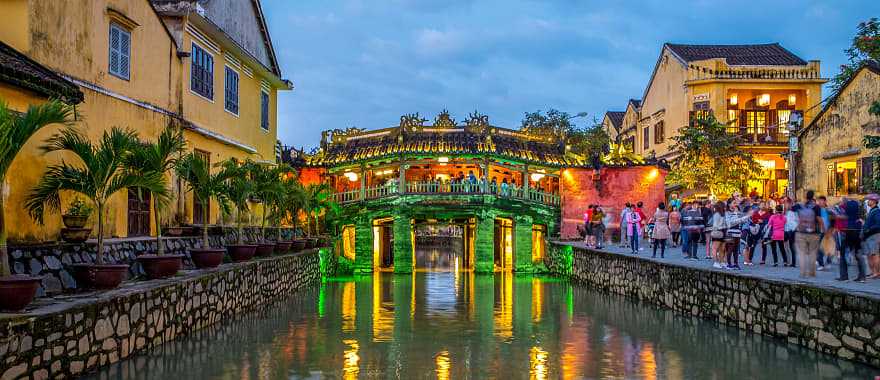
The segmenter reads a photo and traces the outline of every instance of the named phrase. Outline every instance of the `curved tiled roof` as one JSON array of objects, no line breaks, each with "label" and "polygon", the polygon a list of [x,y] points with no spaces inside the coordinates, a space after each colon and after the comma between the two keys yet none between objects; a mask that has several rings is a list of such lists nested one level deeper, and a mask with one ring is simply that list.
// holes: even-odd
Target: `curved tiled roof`
[{"label": "curved tiled roof", "polygon": [[778,65],[785,66],[804,65],[808,63],[777,43],[745,45],[696,45],[667,43],[666,46],[678,56],[687,62],[718,58],[725,58],[729,65]]},{"label": "curved tiled roof", "polygon": [[622,124],[624,118],[625,112],[617,111],[607,111],[606,114],[611,122],[616,128],[620,128]]},{"label": "curved tiled roof", "polygon": [[7,44],[0,42],[0,81],[35,92],[50,98],[55,98],[70,104],[82,103],[84,95],[76,85],[49,69],[19,52]]}]

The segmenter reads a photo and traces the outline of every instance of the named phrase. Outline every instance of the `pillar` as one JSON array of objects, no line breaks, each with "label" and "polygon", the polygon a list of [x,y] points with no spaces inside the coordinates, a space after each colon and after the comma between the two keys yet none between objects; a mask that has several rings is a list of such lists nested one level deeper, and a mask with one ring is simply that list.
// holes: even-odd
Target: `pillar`
[{"label": "pillar", "polygon": [[355,224],[355,251],[354,274],[372,273],[373,269],[373,243],[374,239],[371,220],[367,218],[357,218]]},{"label": "pillar", "polygon": [[521,216],[514,219],[514,271],[519,272],[534,272],[534,267],[532,260],[532,218],[529,216]]},{"label": "pillar", "polygon": [[394,240],[393,244],[394,268],[394,273],[411,273],[413,269],[413,249],[411,217],[407,214],[398,212],[393,221],[393,228]]},{"label": "pillar", "polygon": [[406,189],[406,179],[405,175],[406,169],[410,168],[409,167],[409,164],[405,164],[401,163],[399,167],[398,193],[402,194],[407,192]]},{"label": "pillar", "polygon": [[494,272],[494,218],[490,216],[483,216],[477,218],[475,242],[475,258],[474,269],[475,273],[490,273]]}]

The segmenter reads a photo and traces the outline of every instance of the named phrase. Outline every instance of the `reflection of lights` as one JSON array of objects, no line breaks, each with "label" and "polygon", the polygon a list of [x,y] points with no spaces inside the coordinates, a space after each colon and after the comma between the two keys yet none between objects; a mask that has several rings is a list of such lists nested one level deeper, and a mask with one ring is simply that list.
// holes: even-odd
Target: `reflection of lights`
[{"label": "reflection of lights", "polygon": [[531,348],[530,353],[530,379],[542,380],[548,378],[548,367],[547,363],[548,359],[548,353],[540,347],[536,346]]},{"label": "reflection of lights", "polygon": [[343,174],[349,181],[354,182],[358,180],[359,178],[358,174],[354,172],[348,171],[350,172],[346,172]]},{"label": "reflection of lights", "polygon": [[532,306],[531,304],[532,318],[533,322],[540,322],[542,316],[543,298],[543,290],[541,282],[538,278],[533,278],[532,281]]},{"label": "reflection of lights", "polygon": [[360,359],[358,354],[359,346],[358,342],[355,340],[343,340],[343,343],[350,347],[344,351],[343,374],[343,379],[357,379],[359,372],[359,361]]},{"label": "reflection of lights", "polygon": [[655,354],[653,348],[652,344],[645,342],[643,348],[639,354],[642,367],[642,373],[645,379],[653,380],[657,378],[657,366]]},{"label": "reflection of lights", "polygon": [[356,309],[355,282],[346,282],[343,287],[341,311],[342,317],[342,330],[345,332],[351,332],[355,331],[356,313]]},{"label": "reflection of lights", "polygon": [[449,356],[449,352],[445,350],[440,352],[435,356],[436,372],[438,380],[445,380],[450,379],[451,360]]}]

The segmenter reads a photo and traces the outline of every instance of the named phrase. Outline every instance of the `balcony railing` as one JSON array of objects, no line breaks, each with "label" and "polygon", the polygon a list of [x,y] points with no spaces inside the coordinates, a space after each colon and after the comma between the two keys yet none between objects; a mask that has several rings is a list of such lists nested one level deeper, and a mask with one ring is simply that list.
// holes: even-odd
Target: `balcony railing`
[{"label": "balcony railing", "polygon": [[732,68],[717,70],[691,65],[688,70],[688,81],[715,80],[815,80],[821,79],[821,75],[817,66],[811,65],[801,68]]},{"label": "balcony railing", "polygon": [[[772,146],[788,144],[789,136],[785,123],[788,120],[780,120],[779,115],[780,110],[736,110],[735,113],[736,118],[731,121],[725,130],[730,134],[739,136],[745,145],[770,145]],[[698,113],[690,111],[690,121],[691,125],[697,122]]]},{"label": "balcony railing", "polygon": [[335,193],[333,197],[336,202],[341,204],[381,198],[396,195],[432,194],[441,195],[494,195],[499,197],[523,200],[557,207],[560,203],[559,195],[544,192],[536,189],[491,184],[473,183],[406,182],[402,192],[395,181],[388,184],[364,188],[362,192],[360,189]]}]

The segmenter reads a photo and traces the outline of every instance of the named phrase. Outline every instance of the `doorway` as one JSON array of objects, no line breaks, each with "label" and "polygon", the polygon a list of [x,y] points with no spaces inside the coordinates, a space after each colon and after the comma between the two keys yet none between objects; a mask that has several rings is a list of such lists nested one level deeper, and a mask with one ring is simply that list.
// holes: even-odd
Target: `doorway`
[{"label": "doorway", "polygon": [[128,188],[128,213],[127,217],[128,223],[128,237],[147,236],[150,234],[150,213],[151,195],[149,191],[137,188]]},{"label": "doorway", "polygon": [[389,270],[393,269],[394,265],[393,246],[394,242],[393,229],[393,218],[388,218],[376,219],[372,222],[373,236],[373,265],[376,270]]},{"label": "doorway", "polygon": [[417,222],[414,226],[414,237],[415,241],[414,262],[416,269],[431,271],[444,271],[451,272],[461,270],[470,270],[472,259],[469,239],[473,232],[468,219],[457,219],[441,221],[429,219]]},{"label": "doorway", "polygon": [[494,266],[496,271],[511,271],[513,268],[513,220],[505,218],[496,218],[494,226]]}]

